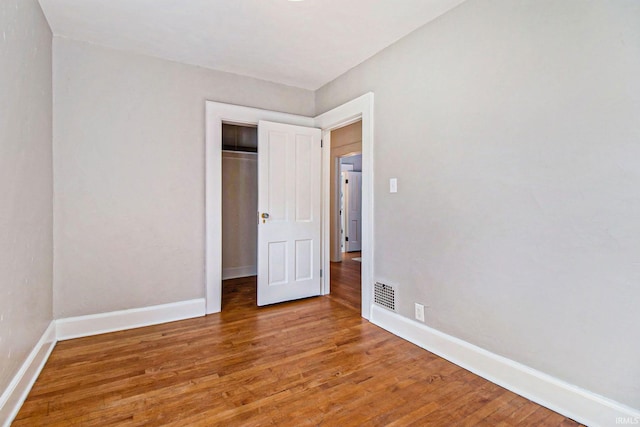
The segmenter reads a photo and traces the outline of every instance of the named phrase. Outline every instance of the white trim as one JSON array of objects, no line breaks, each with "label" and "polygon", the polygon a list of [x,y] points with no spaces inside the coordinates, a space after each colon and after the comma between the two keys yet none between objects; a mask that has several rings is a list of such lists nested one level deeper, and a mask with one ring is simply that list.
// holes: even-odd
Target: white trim
[{"label": "white trim", "polygon": [[206,263],[206,281],[205,285],[206,307],[206,314],[221,312],[222,290],[221,286],[222,276],[222,241],[221,232],[222,228],[221,207],[222,199],[221,182],[222,122],[249,125],[257,125],[259,121],[263,120],[310,127],[314,126],[314,118],[284,113],[210,101],[206,101],[206,182],[205,186],[206,204]]},{"label": "white trim", "polygon": [[32,387],[49,357],[56,343],[56,326],[55,321],[52,321],[40,339],[0,397],[0,421],[3,427],[8,427],[14,419],[28,395]]},{"label": "white trim", "polygon": [[331,230],[330,223],[331,213],[330,209],[331,203],[331,181],[333,178],[330,173],[331,157],[331,130],[323,130],[322,135],[323,148],[322,159],[322,205],[321,205],[323,220],[322,229],[323,251],[322,258],[323,284],[322,295],[330,295],[330,281],[331,245]]},{"label": "white trim", "polygon": [[329,223],[330,219],[330,207],[328,202],[330,198],[330,149],[331,145],[330,136],[331,130],[362,120],[362,221],[363,225],[362,234],[362,261],[361,288],[362,292],[361,313],[364,318],[369,319],[372,302],[372,288],[374,249],[374,159],[373,153],[374,135],[374,94],[370,92],[316,117],[314,122],[316,127],[323,129],[323,139],[325,150],[323,157],[323,203],[324,229],[323,238],[325,243],[324,248],[323,267],[324,273],[324,294],[329,293],[330,273]]},{"label": "white trim", "polygon": [[201,298],[191,300],[154,306],[89,315],[60,319],[56,321],[56,332],[58,341],[65,340],[142,327],[170,322],[203,316],[205,315],[205,300]]},{"label": "white trim", "polygon": [[531,368],[419,323],[382,308],[374,304],[372,308],[371,322],[398,336],[448,360],[488,380],[552,410],[581,423],[593,427],[615,425],[617,417],[625,417],[640,421],[640,411],[634,409]]},{"label": "white trim", "polygon": [[363,202],[362,271],[362,316],[369,319],[372,300],[373,254],[374,256],[373,239],[374,222],[373,211],[373,107],[374,97],[373,93],[368,93],[314,118],[210,101],[206,101],[206,215],[206,277],[205,290],[207,314],[221,312],[222,250],[221,232],[222,228],[221,211],[221,136],[222,122],[250,125],[257,125],[258,121],[263,120],[295,125],[321,128],[323,132],[323,234],[322,249],[323,283],[322,293],[327,295],[330,291],[329,204],[330,131],[362,119]]},{"label": "white trim", "polygon": [[246,277],[253,276],[257,276],[257,265],[252,265],[248,266],[236,267],[230,268],[226,268],[222,269],[222,280]]}]

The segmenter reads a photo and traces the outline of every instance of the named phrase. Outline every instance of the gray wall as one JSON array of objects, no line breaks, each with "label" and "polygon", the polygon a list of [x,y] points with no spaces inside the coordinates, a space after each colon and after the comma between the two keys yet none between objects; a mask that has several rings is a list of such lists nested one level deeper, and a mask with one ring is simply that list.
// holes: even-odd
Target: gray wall
[{"label": "gray wall", "polygon": [[[640,22],[640,3],[636,0],[529,0],[471,0],[395,44],[316,92],[318,114],[368,91],[375,91],[375,279],[398,284],[400,314],[412,318],[414,301],[426,304],[426,324],[479,346],[628,405],[640,409],[640,305]],[[388,194],[388,178],[398,177],[399,193]]]},{"label": "gray wall", "polygon": [[205,99],[312,116],[315,96],[312,92],[239,76],[113,50],[55,37],[54,42],[54,180],[55,184],[54,313],[57,318],[97,313],[187,300],[204,296],[205,200]]},{"label": "gray wall", "polygon": [[52,320],[52,119],[51,32],[36,0],[0,0],[0,25],[3,35],[0,39],[0,136],[0,394],[5,389]]}]

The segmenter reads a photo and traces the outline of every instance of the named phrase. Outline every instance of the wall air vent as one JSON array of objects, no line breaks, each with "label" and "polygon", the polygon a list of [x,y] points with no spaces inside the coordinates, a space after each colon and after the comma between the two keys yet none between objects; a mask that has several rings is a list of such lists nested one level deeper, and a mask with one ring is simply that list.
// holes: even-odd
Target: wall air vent
[{"label": "wall air vent", "polygon": [[374,286],[374,302],[379,305],[388,309],[395,311],[395,291],[393,287],[379,282],[376,282]]}]

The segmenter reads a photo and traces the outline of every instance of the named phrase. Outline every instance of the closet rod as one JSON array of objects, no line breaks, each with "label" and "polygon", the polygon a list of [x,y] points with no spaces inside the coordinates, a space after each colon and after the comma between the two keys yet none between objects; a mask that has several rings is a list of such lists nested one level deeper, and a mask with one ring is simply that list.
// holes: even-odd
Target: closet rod
[{"label": "closet rod", "polygon": [[251,154],[256,155],[259,153],[250,151],[234,150],[229,150],[223,149],[222,152],[225,153],[236,153]]}]

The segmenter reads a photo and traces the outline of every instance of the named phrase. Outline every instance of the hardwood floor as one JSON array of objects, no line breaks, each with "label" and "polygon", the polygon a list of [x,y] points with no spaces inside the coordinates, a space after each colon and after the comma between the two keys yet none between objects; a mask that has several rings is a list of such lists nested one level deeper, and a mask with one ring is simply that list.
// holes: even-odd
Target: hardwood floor
[{"label": "hardwood floor", "polygon": [[466,371],[363,320],[354,307],[354,287],[340,290],[352,277],[347,262],[335,274],[334,296],[313,298],[261,308],[255,306],[255,278],[237,279],[225,283],[222,313],[201,318],[62,342],[58,344],[15,421],[13,426],[130,426],[153,425],[186,426],[293,426],[316,425],[339,426],[455,426],[574,426],[578,424]]},{"label": "hardwood floor", "polygon": [[352,259],[362,256],[360,252],[354,252],[352,253],[344,253],[342,262],[331,262],[331,293],[329,297],[340,303],[345,304],[361,313],[361,263]]}]

